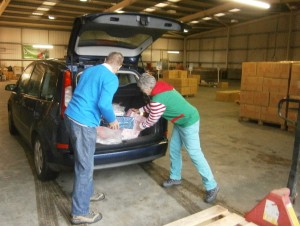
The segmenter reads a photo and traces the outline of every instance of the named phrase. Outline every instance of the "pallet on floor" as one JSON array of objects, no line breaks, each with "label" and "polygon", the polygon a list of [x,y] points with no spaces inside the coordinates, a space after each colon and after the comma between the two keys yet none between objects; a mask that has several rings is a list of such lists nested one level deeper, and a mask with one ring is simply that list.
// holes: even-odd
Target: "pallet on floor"
[{"label": "pallet on floor", "polygon": [[170,223],[163,226],[225,226],[223,225],[230,226],[256,226],[256,224],[246,221],[245,218],[237,214],[229,212],[228,209],[225,208],[219,205],[215,205],[215,206],[209,208],[189,216]]},{"label": "pallet on floor", "polygon": [[257,119],[246,117],[241,117],[240,115],[239,120],[240,121],[253,122],[258,124],[259,125],[265,125],[275,127],[277,127],[283,130],[286,130],[287,128],[286,124],[284,123],[277,123],[271,122],[264,120]]}]

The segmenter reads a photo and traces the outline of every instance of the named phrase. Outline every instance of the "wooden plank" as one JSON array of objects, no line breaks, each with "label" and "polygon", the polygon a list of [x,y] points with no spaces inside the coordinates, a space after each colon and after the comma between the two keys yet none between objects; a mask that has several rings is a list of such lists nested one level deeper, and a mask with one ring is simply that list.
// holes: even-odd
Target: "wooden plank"
[{"label": "wooden plank", "polygon": [[241,226],[247,223],[247,221],[242,217],[234,213],[230,213],[230,214],[222,218],[211,223],[207,224],[207,226],[225,226],[223,225],[232,226],[241,225]]},{"label": "wooden plank", "polygon": [[212,220],[217,217],[222,217],[227,215],[230,214],[228,210],[225,208],[221,206],[217,205],[214,206],[209,208],[202,211],[189,216],[178,220],[168,224],[164,225],[165,226],[199,226],[200,224],[205,222],[209,220]]}]

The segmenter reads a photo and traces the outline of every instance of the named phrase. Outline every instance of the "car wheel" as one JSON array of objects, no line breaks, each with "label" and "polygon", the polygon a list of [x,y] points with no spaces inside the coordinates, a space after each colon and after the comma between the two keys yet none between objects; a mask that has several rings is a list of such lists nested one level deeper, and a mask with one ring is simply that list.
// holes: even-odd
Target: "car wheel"
[{"label": "car wheel", "polygon": [[13,118],[12,116],[12,112],[10,111],[8,111],[8,119],[9,131],[11,135],[15,135],[17,134],[17,130],[14,124]]},{"label": "car wheel", "polygon": [[44,149],[40,139],[38,138],[40,137],[36,137],[34,144],[34,160],[36,172],[39,179],[43,181],[51,180],[55,179],[58,175],[58,172],[51,170],[47,164],[47,156]]}]

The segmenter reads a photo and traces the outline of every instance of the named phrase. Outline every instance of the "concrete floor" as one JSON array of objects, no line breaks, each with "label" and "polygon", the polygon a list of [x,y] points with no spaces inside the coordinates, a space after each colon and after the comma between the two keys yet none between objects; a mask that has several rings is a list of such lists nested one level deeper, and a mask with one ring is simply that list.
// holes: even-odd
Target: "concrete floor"
[{"label": "concrete floor", "polygon": [[[289,172],[294,141],[294,134],[275,127],[248,122],[239,122],[239,107],[236,103],[220,102],[215,101],[215,92],[219,89],[208,87],[200,87],[197,96],[186,98],[199,109],[201,116],[201,140],[202,148],[212,168],[221,189],[216,203],[242,215],[251,209],[272,190],[286,186]],[[183,151],[183,185],[174,188],[164,189],[159,185],[168,177],[169,163],[168,155],[149,164],[135,165],[118,168],[95,171],[95,188],[106,193],[105,201],[93,203],[92,208],[101,211],[104,219],[93,225],[114,226],[160,226],[202,210],[211,206],[202,201],[203,191],[201,180],[188,156]],[[0,150],[1,154],[0,163],[0,225],[13,226],[25,225],[36,226],[58,226],[69,225],[70,201],[70,196],[72,189],[73,172],[64,172],[54,181],[43,183],[37,180],[33,170],[33,164],[32,153],[19,137],[12,137],[8,131],[6,103],[10,93],[4,90],[4,86],[10,82],[0,82]],[[240,89],[237,82],[229,81],[229,89]],[[296,213],[300,212],[300,207],[297,202],[294,206]]]}]

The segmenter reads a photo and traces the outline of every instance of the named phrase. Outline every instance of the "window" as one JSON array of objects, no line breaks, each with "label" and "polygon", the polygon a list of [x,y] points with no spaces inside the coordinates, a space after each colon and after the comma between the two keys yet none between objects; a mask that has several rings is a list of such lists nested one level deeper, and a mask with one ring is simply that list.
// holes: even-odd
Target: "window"
[{"label": "window", "polygon": [[40,88],[41,81],[44,74],[45,70],[44,66],[41,64],[37,64],[35,68],[34,69],[29,82],[28,87],[27,94],[33,96],[37,97],[39,96]]},{"label": "window", "polygon": [[20,80],[18,82],[19,92],[21,93],[25,93],[27,90],[31,74],[34,67],[34,64],[32,64],[28,66],[24,71],[21,76]]},{"label": "window", "polygon": [[41,92],[41,98],[48,100],[50,100],[54,97],[56,89],[57,79],[56,73],[55,72],[53,68],[48,67],[44,76]]}]

